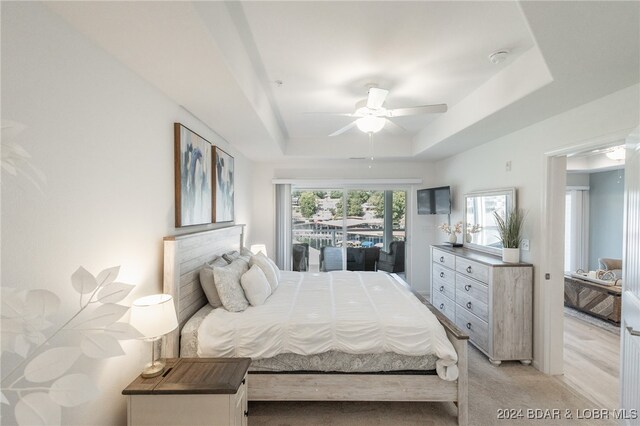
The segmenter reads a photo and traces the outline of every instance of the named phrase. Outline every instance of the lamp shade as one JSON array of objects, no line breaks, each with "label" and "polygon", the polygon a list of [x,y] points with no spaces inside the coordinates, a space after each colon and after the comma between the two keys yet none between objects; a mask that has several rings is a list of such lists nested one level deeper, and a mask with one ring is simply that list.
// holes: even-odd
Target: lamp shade
[{"label": "lamp shade", "polygon": [[250,250],[253,254],[257,254],[260,252],[261,252],[266,256],[267,256],[267,252],[266,245],[264,244],[253,244],[252,246],[251,244]]},{"label": "lamp shade", "polygon": [[172,296],[167,294],[155,294],[138,299],[133,302],[131,309],[130,324],[138,330],[145,339],[153,339],[158,338],[176,329],[178,325],[175,309]]},{"label": "lamp shade", "polygon": [[366,133],[375,133],[379,131],[384,127],[385,123],[385,118],[374,116],[369,115],[356,120],[356,124],[359,130]]}]

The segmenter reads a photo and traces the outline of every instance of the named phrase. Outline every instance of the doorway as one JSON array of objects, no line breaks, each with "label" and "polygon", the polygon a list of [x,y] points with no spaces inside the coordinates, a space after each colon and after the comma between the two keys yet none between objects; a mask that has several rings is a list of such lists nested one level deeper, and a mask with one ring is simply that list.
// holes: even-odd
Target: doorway
[{"label": "doorway", "polygon": [[615,141],[605,145],[568,154],[566,162],[565,223],[564,254],[564,374],[561,379],[584,396],[599,404],[603,408],[613,410],[619,407],[619,375],[622,265],[624,209],[624,154],[624,141]]}]

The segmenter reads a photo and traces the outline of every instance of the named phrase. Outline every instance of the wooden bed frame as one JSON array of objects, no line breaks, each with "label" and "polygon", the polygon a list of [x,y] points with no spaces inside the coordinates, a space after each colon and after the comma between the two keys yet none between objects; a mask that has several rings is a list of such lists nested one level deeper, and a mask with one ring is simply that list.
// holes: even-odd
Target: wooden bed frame
[{"label": "wooden bed frame", "polygon": [[[375,374],[333,373],[314,374],[289,372],[281,373],[249,373],[248,388],[248,400],[254,401],[423,401],[454,402],[457,406],[459,425],[466,425],[468,421],[468,379],[467,336],[420,295],[413,293],[429,308],[442,324],[458,355],[459,377],[457,381],[447,381],[440,379],[437,375],[380,373]],[[199,271],[203,264],[231,250],[239,250],[243,245],[244,225],[234,225],[228,227],[164,238],[164,292],[173,295],[179,324],[178,329],[166,336],[165,357],[179,357],[180,331],[190,317],[208,302],[199,284]]]}]

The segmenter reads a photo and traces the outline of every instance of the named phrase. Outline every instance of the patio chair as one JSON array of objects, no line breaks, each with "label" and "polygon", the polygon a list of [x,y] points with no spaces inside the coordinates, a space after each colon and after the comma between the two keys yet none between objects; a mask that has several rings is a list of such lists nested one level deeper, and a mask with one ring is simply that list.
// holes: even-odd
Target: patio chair
[{"label": "patio chair", "polygon": [[381,251],[377,267],[379,271],[384,271],[392,273],[404,272],[405,268],[405,241],[392,241],[389,246],[389,252]]}]

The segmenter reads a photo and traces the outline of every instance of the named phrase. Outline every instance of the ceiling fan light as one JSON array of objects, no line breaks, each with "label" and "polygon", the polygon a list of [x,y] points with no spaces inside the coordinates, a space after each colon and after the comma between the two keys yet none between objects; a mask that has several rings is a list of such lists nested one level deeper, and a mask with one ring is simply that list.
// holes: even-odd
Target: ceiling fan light
[{"label": "ceiling fan light", "polygon": [[366,116],[356,120],[356,124],[359,130],[366,133],[376,133],[382,129],[385,124],[385,118],[373,116]]},{"label": "ceiling fan light", "polygon": [[625,159],[626,154],[624,146],[618,146],[614,148],[611,151],[606,153],[606,155],[609,159],[616,160],[620,161]]}]

